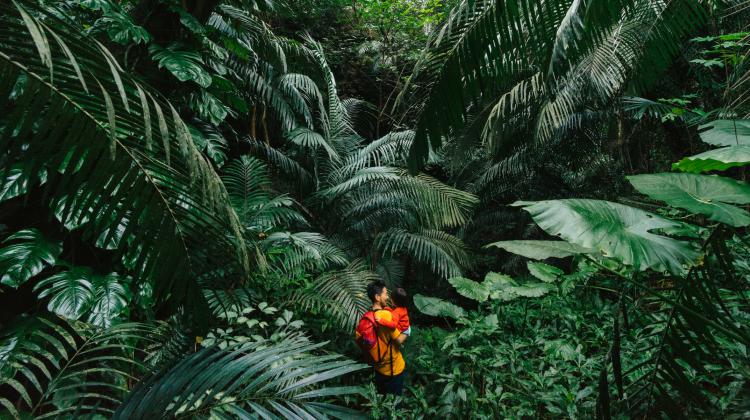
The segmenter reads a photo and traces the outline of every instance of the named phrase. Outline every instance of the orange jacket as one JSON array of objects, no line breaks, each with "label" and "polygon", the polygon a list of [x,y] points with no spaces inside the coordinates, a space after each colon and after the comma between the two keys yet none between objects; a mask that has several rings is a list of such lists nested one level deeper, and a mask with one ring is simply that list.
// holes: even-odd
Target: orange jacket
[{"label": "orange jacket", "polygon": [[392,320],[386,320],[380,317],[376,316],[376,321],[381,325],[385,326],[389,328],[395,328],[402,332],[407,331],[410,327],[410,322],[408,314],[408,310],[404,307],[397,307],[395,308],[386,308],[392,315]]}]

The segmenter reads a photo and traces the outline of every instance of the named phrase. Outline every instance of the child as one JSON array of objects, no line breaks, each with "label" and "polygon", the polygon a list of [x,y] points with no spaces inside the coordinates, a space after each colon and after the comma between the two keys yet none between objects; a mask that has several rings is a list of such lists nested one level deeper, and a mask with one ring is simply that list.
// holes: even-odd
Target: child
[{"label": "child", "polygon": [[392,314],[392,321],[389,322],[381,318],[376,314],[375,318],[378,323],[389,328],[396,328],[403,334],[410,335],[411,331],[408,311],[406,307],[408,302],[408,296],[406,292],[403,288],[397,288],[391,295],[391,299],[395,307],[393,308],[387,308]]}]

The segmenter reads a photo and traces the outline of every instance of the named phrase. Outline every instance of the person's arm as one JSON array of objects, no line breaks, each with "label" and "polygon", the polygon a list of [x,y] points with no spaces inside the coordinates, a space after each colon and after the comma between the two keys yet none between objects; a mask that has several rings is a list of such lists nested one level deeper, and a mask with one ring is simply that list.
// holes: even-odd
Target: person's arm
[{"label": "person's arm", "polygon": [[409,336],[409,335],[401,333],[395,338],[396,343],[400,346],[403,345],[403,344]]}]

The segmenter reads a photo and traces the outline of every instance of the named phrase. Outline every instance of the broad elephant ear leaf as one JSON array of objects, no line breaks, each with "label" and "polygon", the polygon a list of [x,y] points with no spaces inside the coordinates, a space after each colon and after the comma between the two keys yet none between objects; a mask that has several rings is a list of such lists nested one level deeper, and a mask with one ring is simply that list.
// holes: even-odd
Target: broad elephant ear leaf
[{"label": "broad elephant ear leaf", "polygon": [[638,270],[648,270],[667,271],[677,274],[683,274],[697,259],[698,253],[691,243],[670,238],[653,232],[679,228],[682,224],[639,209],[608,201],[584,199],[569,199],[532,202],[515,202],[514,206],[523,206],[538,225],[550,235],[554,235],[574,244],[596,250],[606,257],[613,258]]},{"label": "broad elephant ear leaf", "polygon": [[546,283],[552,283],[559,279],[564,273],[561,269],[547,264],[536,262],[528,262],[527,267],[529,271],[533,276],[542,281]]},{"label": "broad elephant ear leaf", "polygon": [[750,186],[734,179],[715,176],[691,174],[663,173],[631,176],[627,178],[635,189],[651,198],[665,202],[671,206],[681,208],[695,214],[705,215],[711,220],[737,227],[750,226],[750,215],[747,211],[727,203],[744,205],[750,203]]},{"label": "broad elephant ear leaf", "polygon": [[489,244],[484,247],[494,246],[518,255],[537,260],[544,260],[550,258],[563,258],[579,254],[592,252],[592,250],[582,247],[572,243],[561,241],[529,240],[510,240],[508,241],[501,241]]},{"label": "broad elephant ear leaf", "polygon": [[481,303],[487,300],[489,293],[489,291],[485,285],[469,279],[461,277],[451,277],[448,281],[456,290],[459,294],[463,296]]},{"label": "broad elephant ear leaf", "polygon": [[51,241],[47,239],[36,229],[31,228],[19,231],[7,238],[4,242],[5,246],[0,250],[0,284],[16,288],[34,276],[38,274],[47,266],[53,266],[57,258],[62,251],[62,243],[57,241]]},{"label": "broad elephant ear leaf", "polygon": [[687,172],[698,173],[712,171],[724,171],[731,168],[750,165],[750,145],[740,145],[738,146],[731,146],[710,150],[684,159],[672,165],[672,169]]},{"label": "broad elephant ear leaf", "polygon": [[750,146],[750,120],[716,120],[703,125],[699,129],[704,130],[699,133],[702,141],[709,144],[721,146],[728,146],[743,145]]},{"label": "broad elephant ear leaf", "polygon": [[438,298],[424,296],[420,294],[415,294],[413,300],[415,305],[419,311],[427,315],[439,317],[450,317],[456,319],[464,318],[467,315],[464,309],[456,305]]}]

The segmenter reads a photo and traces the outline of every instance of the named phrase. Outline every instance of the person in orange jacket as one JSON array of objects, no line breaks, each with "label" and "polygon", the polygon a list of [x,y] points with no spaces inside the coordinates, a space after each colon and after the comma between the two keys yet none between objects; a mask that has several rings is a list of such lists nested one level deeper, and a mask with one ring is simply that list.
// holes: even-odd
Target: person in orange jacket
[{"label": "person in orange jacket", "polygon": [[[359,343],[367,352],[373,363],[376,388],[380,394],[387,394],[402,395],[403,391],[406,363],[400,348],[408,336],[395,327],[389,327],[384,324],[397,325],[393,313],[386,309],[389,296],[388,290],[382,282],[373,282],[367,286],[367,294],[372,302],[371,310],[364,314],[355,332],[355,337],[359,342],[367,336],[367,343]],[[369,343],[369,335],[372,335],[372,343]],[[380,322],[374,321],[379,318]]]}]

